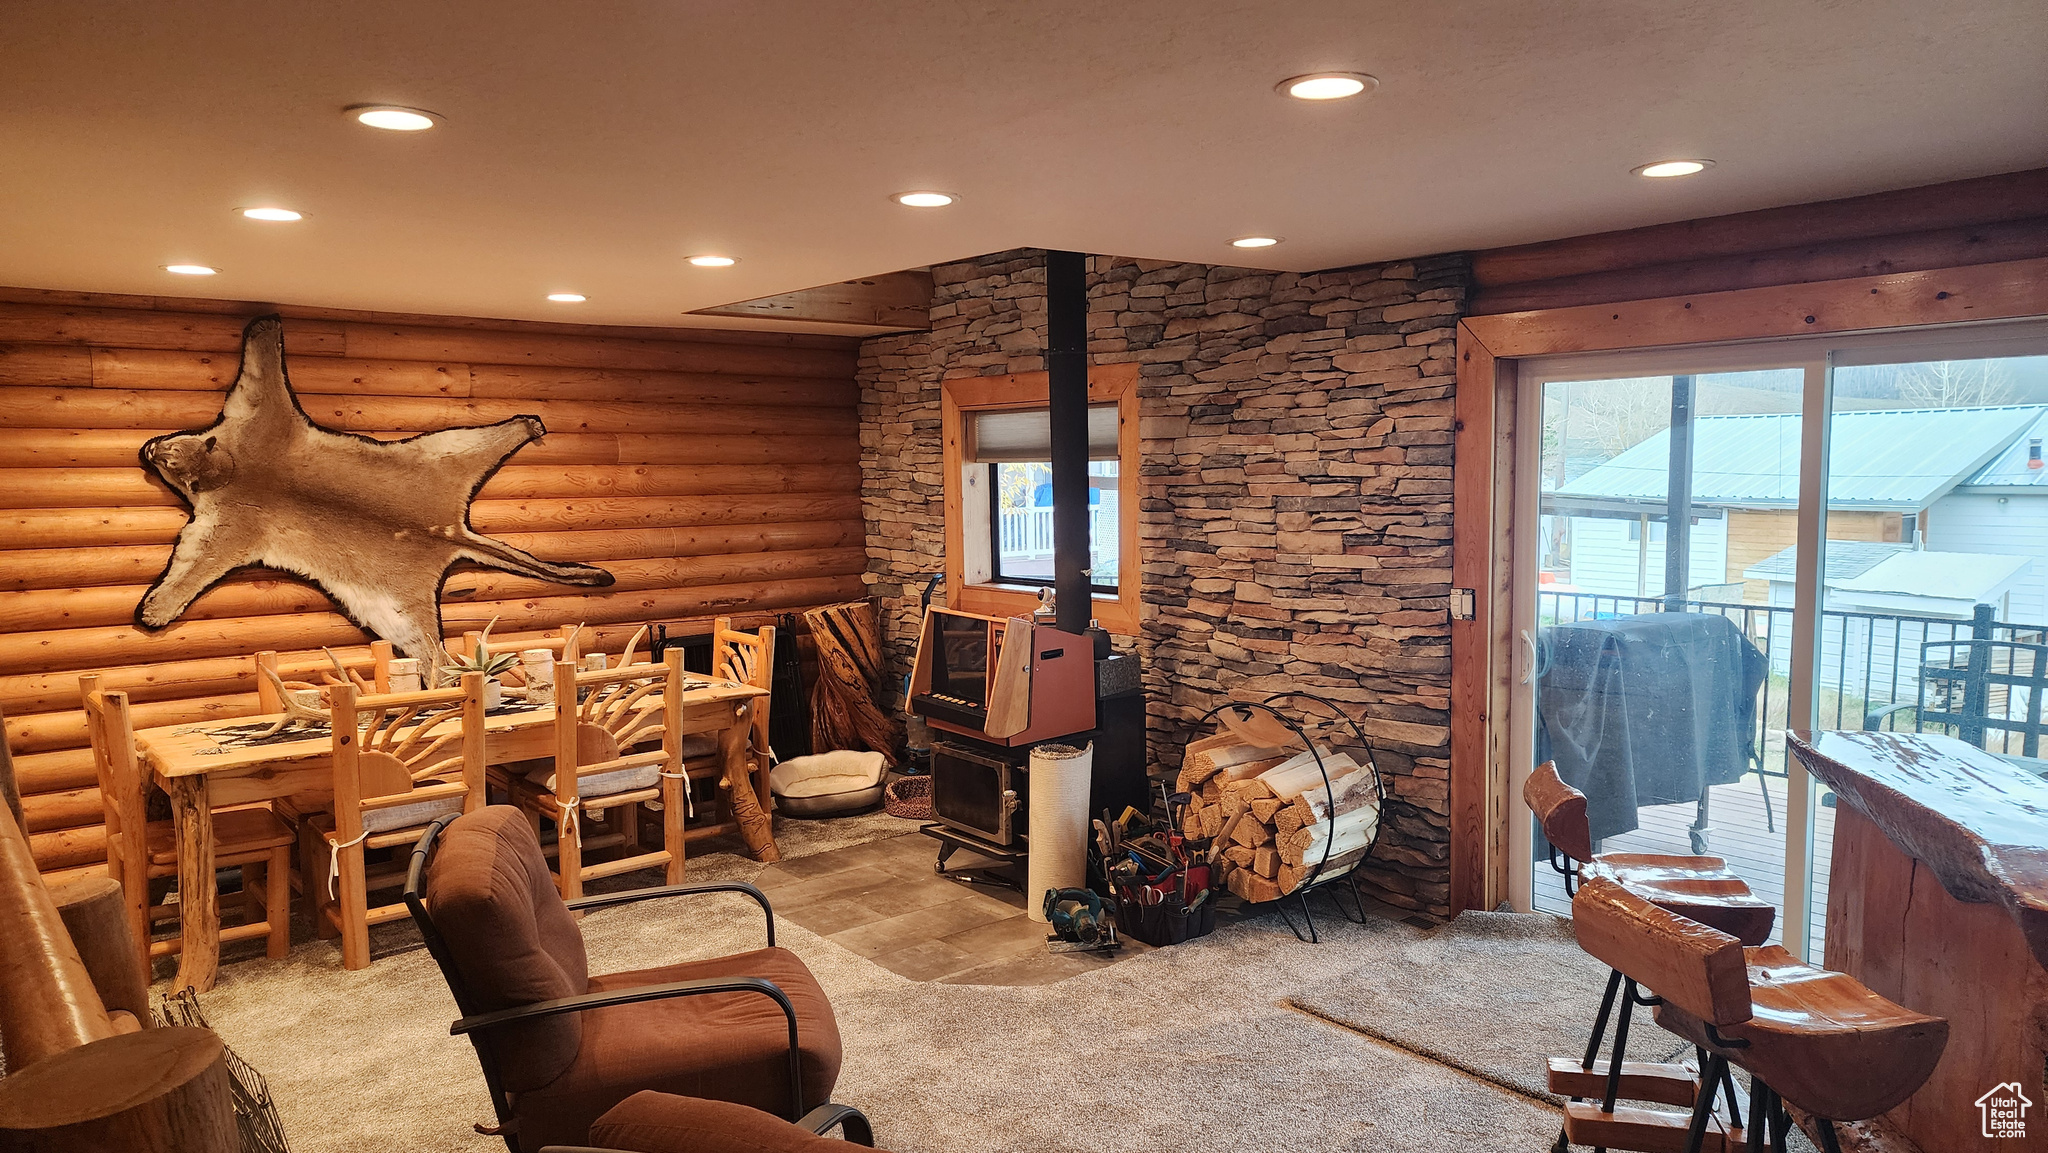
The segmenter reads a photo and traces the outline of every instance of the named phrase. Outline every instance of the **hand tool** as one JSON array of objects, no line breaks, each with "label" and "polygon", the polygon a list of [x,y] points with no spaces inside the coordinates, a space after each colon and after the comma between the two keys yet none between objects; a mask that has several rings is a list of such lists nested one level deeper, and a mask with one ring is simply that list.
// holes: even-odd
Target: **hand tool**
[{"label": "hand tool", "polygon": [[1237,824],[1247,812],[1247,808],[1239,807],[1230,815],[1209,847],[1206,859],[1208,863],[1213,865],[1219,858],[1229,843],[1229,839]]}]

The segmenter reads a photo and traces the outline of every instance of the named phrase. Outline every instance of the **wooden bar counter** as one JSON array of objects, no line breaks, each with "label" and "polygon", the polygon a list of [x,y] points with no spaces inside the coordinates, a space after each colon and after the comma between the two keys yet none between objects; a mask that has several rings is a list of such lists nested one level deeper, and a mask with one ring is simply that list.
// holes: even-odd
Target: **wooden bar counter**
[{"label": "wooden bar counter", "polygon": [[[1825,966],[1857,977],[1881,996],[1951,1021],[1949,1045],[1929,1082],[1884,1120],[1927,1153],[1996,1149],[2004,1153],[2048,1149],[2048,1086],[2044,1086],[2044,1061],[2048,1061],[2048,781],[1953,738],[1896,733],[1827,731],[1790,733],[1791,751],[1838,798],[1827,912]],[[1980,1100],[2015,1083],[2032,1106],[2024,1110],[2024,1138],[1986,1139]]]}]

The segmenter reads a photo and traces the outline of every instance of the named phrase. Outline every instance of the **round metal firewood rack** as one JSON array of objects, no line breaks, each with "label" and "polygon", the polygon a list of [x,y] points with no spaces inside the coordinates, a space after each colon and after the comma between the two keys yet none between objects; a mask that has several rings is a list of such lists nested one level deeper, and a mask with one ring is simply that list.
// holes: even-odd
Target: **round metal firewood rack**
[{"label": "round metal firewood rack", "polygon": [[[1331,779],[1322,754],[1306,725],[1277,706],[1276,702],[1290,701],[1311,703],[1327,714],[1308,717],[1311,722],[1339,722],[1351,732],[1355,743],[1342,746],[1364,754],[1358,770],[1370,773],[1374,797],[1375,816],[1372,837],[1354,862],[1338,871],[1325,873],[1336,838],[1337,805],[1330,804],[1324,818],[1330,834],[1324,839],[1323,852],[1299,885],[1272,903],[1299,940],[1316,944],[1320,937],[1308,897],[1325,891],[1340,915],[1355,924],[1366,923],[1363,897],[1357,886],[1358,870],[1370,859],[1384,828],[1386,792],[1371,743],[1356,720],[1331,700],[1309,692],[1291,691],[1274,694],[1259,702],[1229,702],[1215,707],[1202,716],[1197,724],[1214,724],[1226,710],[1259,710],[1273,717],[1297,739],[1316,763],[1326,796],[1334,798]],[[1340,896],[1347,890],[1351,896],[1349,909]]]}]

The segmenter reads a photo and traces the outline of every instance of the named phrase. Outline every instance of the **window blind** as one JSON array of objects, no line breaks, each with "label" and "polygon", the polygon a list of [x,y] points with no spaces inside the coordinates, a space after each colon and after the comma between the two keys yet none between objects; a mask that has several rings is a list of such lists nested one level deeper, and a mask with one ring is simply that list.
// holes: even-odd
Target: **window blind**
[{"label": "window blind", "polygon": [[[1049,409],[1014,411],[977,411],[968,414],[966,460],[975,463],[1012,463],[1050,461],[1050,432]],[[1118,421],[1116,404],[1090,405],[1088,412],[1089,459],[1094,460],[1115,460],[1118,456]]]}]

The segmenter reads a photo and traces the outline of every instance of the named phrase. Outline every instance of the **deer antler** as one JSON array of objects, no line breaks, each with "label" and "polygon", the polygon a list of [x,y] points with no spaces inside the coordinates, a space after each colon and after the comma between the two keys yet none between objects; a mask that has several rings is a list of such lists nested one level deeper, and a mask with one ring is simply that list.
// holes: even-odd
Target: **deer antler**
[{"label": "deer antler", "polygon": [[318,722],[326,719],[326,715],[320,710],[300,703],[295,696],[296,690],[290,687],[274,669],[259,665],[260,672],[269,679],[276,688],[285,714],[267,730],[258,735],[258,739],[267,738],[298,722]]},{"label": "deer antler", "polygon": [[649,626],[643,624],[632,636],[624,650],[620,662],[622,667],[633,663],[632,657],[641,639],[649,633]]},{"label": "deer antler", "polygon": [[358,690],[366,694],[374,691],[371,683],[363,680],[360,675],[347,668],[337,655],[323,645],[322,650],[343,680],[334,683],[353,683]]}]

